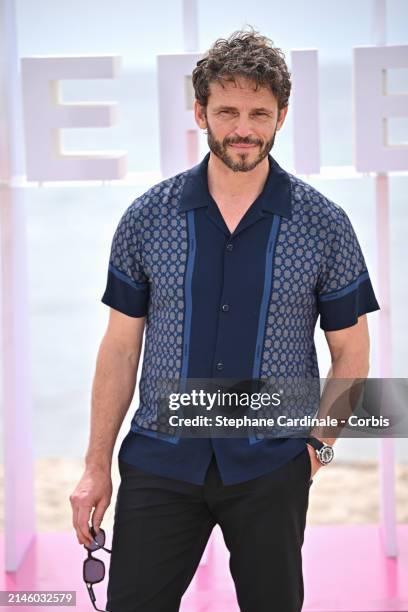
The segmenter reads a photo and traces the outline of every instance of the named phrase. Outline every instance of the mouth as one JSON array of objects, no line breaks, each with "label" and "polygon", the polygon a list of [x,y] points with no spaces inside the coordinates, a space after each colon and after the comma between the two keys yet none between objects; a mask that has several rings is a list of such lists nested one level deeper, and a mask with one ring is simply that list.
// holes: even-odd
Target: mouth
[{"label": "mouth", "polygon": [[253,144],[235,143],[231,143],[229,146],[235,149],[240,150],[245,150],[254,148],[258,146],[259,145]]}]

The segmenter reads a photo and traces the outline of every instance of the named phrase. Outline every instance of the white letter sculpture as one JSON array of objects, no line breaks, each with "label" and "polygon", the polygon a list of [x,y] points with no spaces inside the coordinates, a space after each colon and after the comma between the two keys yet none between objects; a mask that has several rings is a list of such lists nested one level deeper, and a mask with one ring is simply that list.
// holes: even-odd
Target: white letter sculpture
[{"label": "white letter sculpture", "polygon": [[388,119],[392,117],[408,117],[408,94],[389,94],[387,88],[387,69],[408,68],[408,46],[354,47],[353,101],[354,105],[354,161],[357,171],[364,172],[381,172],[405,170],[408,168],[408,144],[388,144]]},{"label": "white letter sculpture", "polygon": [[89,103],[85,102],[61,103],[59,93],[59,81],[63,79],[89,79],[116,78],[120,67],[120,56],[74,56],[72,57],[36,57],[22,58],[22,73],[26,153],[26,167],[27,179],[35,181],[90,180],[111,180],[124,178],[127,170],[127,151],[80,151],[66,152],[61,150],[60,130],[66,128],[97,127],[108,127],[116,123],[117,103]]}]

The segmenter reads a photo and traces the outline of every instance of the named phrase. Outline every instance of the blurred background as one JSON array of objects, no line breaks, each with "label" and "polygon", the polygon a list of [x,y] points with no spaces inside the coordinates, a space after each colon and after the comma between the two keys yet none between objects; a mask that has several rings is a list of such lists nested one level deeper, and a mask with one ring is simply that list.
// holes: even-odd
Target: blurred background
[{"label": "blurred background", "polygon": [[[81,476],[89,431],[91,386],[98,347],[107,324],[108,308],[100,302],[105,286],[110,246],[114,230],[126,206],[160,178],[156,54],[183,52],[182,9],[181,1],[88,0],[52,1],[16,0],[19,57],[42,55],[121,54],[123,70],[117,80],[65,81],[60,84],[63,101],[118,101],[120,116],[117,126],[107,129],[73,129],[62,132],[64,149],[127,149],[129,171],[135,174],[135,185],[90,184],[56,186],[32,184],[25,189],[29,284],[29,303],[36,470],[36,505],[37,527],[40,531],[71,530],[71,511],[68,498]],[[279,2],[272,0],[199,1],[199,52],[208,48],[217,37],[224,37],[249,24],[271,38],[285,53],[290,66],[290,49],[317,48],[319,52],[321,159],[322,166],[353,166],[352,117],[352,47],[372,44],[372,0],[332,2],[320,0]],[[378,522],[378,507],[378,440],[338,440],[335,465],[315,479],[309,514],[310,523]],[[407,378],[408,360],[406,305],[408,301],[406,274],[408,221],[408,176],[390,176],[391,293],[392,307],[392,376]],[[347,211],[357,232],[375,289],[377,265],[374,180],[370,177],[329,180],[312,177],[302,177]],[[408,446],[405,439],[396,440],[398,521],[408,522]],[[387,45],[407,43],[408,3],[404,0],[387,1]],[[272,154],[281,166],[293,172],[292,121],[290,109],[283,130],[278,133]],[[378,315],[368,314],[372,345],[370,377],[377,376],[377,337]],[[408,143],[408,118],[391,122],[391,141]],[[315,328],[322,377],[329,369],[329,358],[322,330]],[[118,438],[113,464],[114,488],[118,487],[117,452],[137,404],[137,393]],[[390,89],[408,92],[408,69],[390,73]],[[113,511],[112,503],[103,523],[111,529]],[[336,504],[330,501],[336,491]]]}]

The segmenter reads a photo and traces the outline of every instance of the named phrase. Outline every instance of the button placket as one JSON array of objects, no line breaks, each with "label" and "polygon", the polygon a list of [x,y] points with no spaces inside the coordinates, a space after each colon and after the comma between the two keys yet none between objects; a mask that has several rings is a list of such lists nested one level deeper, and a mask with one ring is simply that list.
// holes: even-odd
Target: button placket
[{"label": "button placket", "polygon": [[231,306],[227,299],[228,293],[228,288],[232,272],[232,262],[230,258],[235,246],[231,238],[232,237],[227,237],[227,241],[225,245],[223,265],[223,283],[221,289],[221,299],[220,301],[218,327],[215,349],[215,371],[220,372],[224,370],[226,365],[223,360],[223,338],[226,332],[225,325],[228,325],[229,318],[224,317],[230,312]]}]

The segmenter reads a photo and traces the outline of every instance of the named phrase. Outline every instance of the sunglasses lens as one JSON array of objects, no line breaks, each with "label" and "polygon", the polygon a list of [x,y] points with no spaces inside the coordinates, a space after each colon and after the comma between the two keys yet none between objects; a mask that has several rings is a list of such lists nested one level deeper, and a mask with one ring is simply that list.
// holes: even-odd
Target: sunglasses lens
[{"label": "sunglasses lens", "polygon": [[104,546],[105,542],[105,533],[101,528],[98,533],[99,534],[93,535],[91,534],[93,538],[93,540],[89,546],[87,544],[87,548],[91,551],[95,551]]},{"label": "sunglasses lens", "polygon": [[101,582],[104,578],[105,573],[105,569],[104,565],[102,561],[97,559],[86,559],[84,566],[84,578],[86,582],[93,583]]}]

